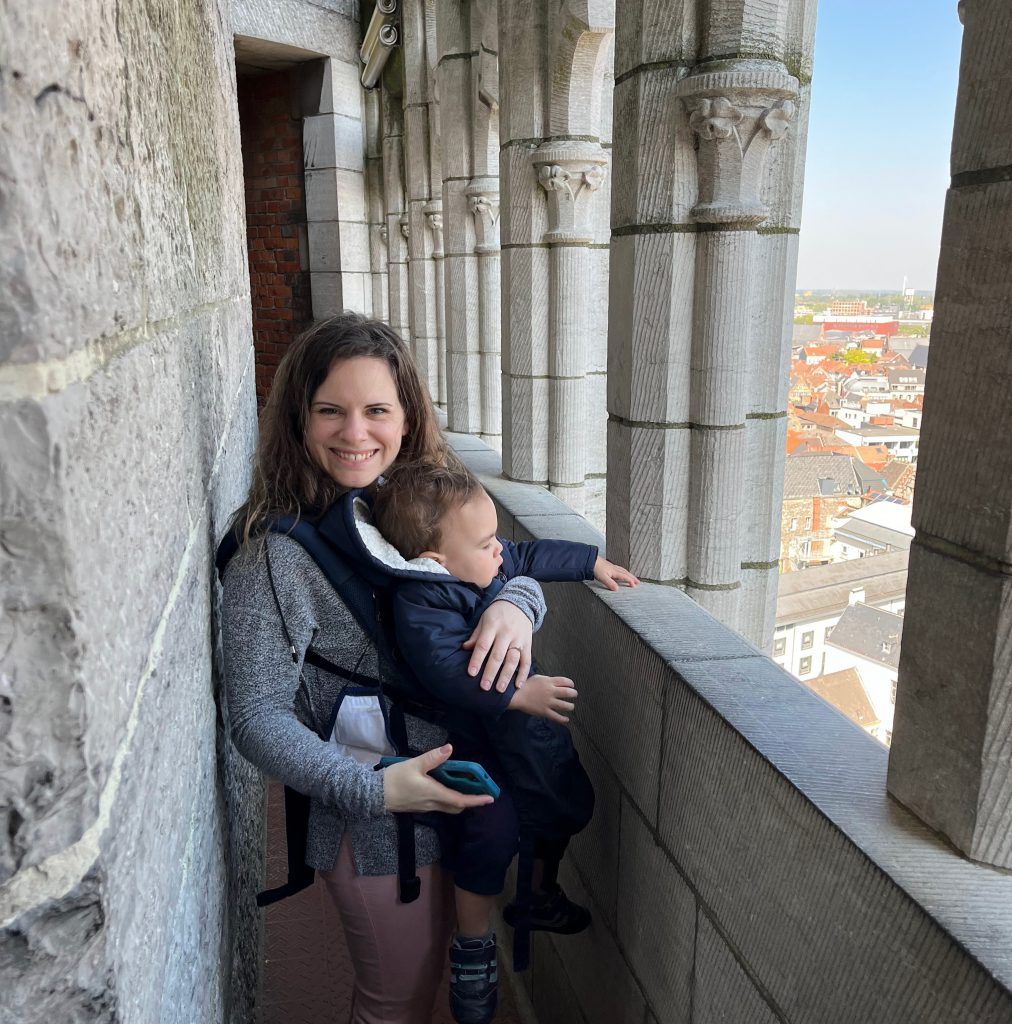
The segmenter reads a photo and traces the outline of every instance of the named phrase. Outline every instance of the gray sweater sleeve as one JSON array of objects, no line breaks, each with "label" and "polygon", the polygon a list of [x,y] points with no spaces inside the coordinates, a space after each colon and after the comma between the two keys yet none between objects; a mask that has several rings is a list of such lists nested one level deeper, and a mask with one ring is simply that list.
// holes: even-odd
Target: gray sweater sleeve
[{"label": "gray sweater sleeve", "polygon": [[542,590],[539,584],[529,577],[517,576],[507,581],[497,596],[495,600],[504,600],[516,606],[530,618],[535,632],[541,628],[547,609]]},{"label": "gray sweater sleeve", "polygon": [[[235,558],[226,571],[223,586],[222,633],[227,702],[233,742],[242,755],[271,776],[335,809],[345,818],[371,818],[383,815],[383,774],[342,755],[308,723],[320,729],[322,716],[308,695],[302,673],[315,671],[303,665],[304,655],[320,626],[307,581],[292,579],[291,567],[284,558],[272,558],[272,569],[297,660],[293,658],[267,578],[266,561]],[[280,547],[272,537],[271,551]]]}]

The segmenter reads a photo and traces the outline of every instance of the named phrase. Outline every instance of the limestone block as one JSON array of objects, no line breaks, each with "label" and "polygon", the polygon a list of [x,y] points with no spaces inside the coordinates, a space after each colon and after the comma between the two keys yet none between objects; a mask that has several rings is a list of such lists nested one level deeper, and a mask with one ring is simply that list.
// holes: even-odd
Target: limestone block
[{"label": "limestone block", "polygon": [[444,180],[442,186],[442,193],[445,229],[445,250],[448,256],[458,254],[472,255],[476,243],[474,219],[470,204],[471,200],[466,191],[469,185],[468,181]]},{"label": "limestone block", "polygon": [[[545,378],[549,372],[549,348],[547,314],[549,281],[549,251],[544,248],[524,248],[504,248],[501,255],[502,300],[503,304],[502,364],[504,373],[529,375],[535,378]],[[504,423],[509,421],[504,412]]]},{"label": "limestone block", "polygon": [[429,133],[430,135],[429,112],[427,105],[417,105],[404,108],[404,183],[405,195],[408,200],[428,200],[430,194]]},{"label": "limestone block", "polygon": [[626,955],[632,964],[642,965],[642,986],[648,1002],[660,1018],[673,1024],[689,1024],[692,1019],[692,992],[697,906],[693,894],[665,851],[658,845],[656,837],[629,802],[622,800],[621,849],[619,866],[618,939]]},{"label": "limestone block", "polygon": [[547,484],[548,474],[547,430],[549,408],[547,379],[522,377],[503,376],[503,470],[511,478],[530,482]]},{"label": "limestone block", "polygon": [[708,6],[701,45],[701,53],[710,57],[732,54],[774,54],[782,59],[786,48],[786,34],[788,5],[777,0],[718,0]]},{"label": "limestone block", "polygon": [[683,581],[687,572],[686,539],[688,524],[690,454],[691,444],[690,431],[686,429],[656,429],[632,426],[613,419],[608,424],[608,524],[606,533],[610,540],[612,557],[645,578],[666,581]]},{"label": "limestone block", "polygon": [[363,103],[364,93],[361,84],[362,64],[357,61],[350,62],[335,58],[319,62],[312,70],[304,71],[306,100],[305,109],[313,113],[334,113],[361,120],[364,115]]},{"label": "limestone block", "polygon": [[608,412],[625,420],[658,424],[687,424],[690,419],[692,319],[688,312],[692,309],[696,240],[694,235],[671,233],[615,237],[612,242],[609,306]]},{"label": "limestone block", "polygon": [[595,809],[593,818],[585,830],[572,840],[567,852],[589,891],[593,894],[596,906],[600,911],[602,923],[614,932],[616,928],[620,824],[620,791],[617,781],[604,760],[578,728],[572,726],[573,737],[584,767],[592,781],[595,792]]},{"label": "limestone block", "polygon": [[[339,227],[340,233],[340,271],[347,273],[370,273],[369,227],[366,223],[342,220]],[[314,225],[310,224],[310,239]],[[311,259],[313,250],[311,240],[310,245]]]},{"label": "limestone block", "polygon": [[[682,61],[693,62],[697,45],[697,8],[690,0],[649,0],[643,3],[632,0],[616,0],[615,11],[616,28],[614,70],[617,85],[622,76],[642,65]],[[616,129],[622,120],[616,115]]]},{"label": "limestone block", "polygon": [[798,235],[777,234],[767,235],[761,233],[754,241],[755,266],[749,329],[747,333],[747,364],[751,367],[763,366],[763,372],[748,374],[747,412],[767,415],[784,411],[786,407],[793,319],[793,294],[796,272]]},{"label": "limestone block", "polygon": [[593,326],[586,332],[584,348],[584,366],[587,373],[606,373],[608,356],[608,317],[610,248],[591,248],[583,257],[588,270],[588,279],[581,290],[580,301],[587,306],[587,323]]},{"label": "limestone block", "polygon": [[748,418],[745,425],[745,455],[743,499],[741,505],[742,518],[740,531],[741,561],[748,564],[777,562],[779,558],[779,539],[782,505],[784,462],[783,452],[786,448],[786,416],[770,419]]},{"label": "limestone block", "polygon": [[470,132],[472,123],[471,84],[471,60],[445,59],[440,62],[438,73],[440,105],[440,146],[442,161],[442,176],[447,177],[470,177],[472,170]]},{"label": "limestone block", "polygon": [[358,23],[358,5],[356,0],[327,0],[323,3],[306,0],[232,0],[229,6],[233,32],[237,35],[279,43],[307,51],[336,58],[347,64],[355,65],[359,60],[360,31]]},{"label": "limestone block", "polygon": [[311,222],[308,225],[308,235],[310,268],[314,272],[326,272],[335,273],[340,271],[343,265],[341,244],[343,231],[341,223],[334,221]]},{"label": "limestone block", "polygon": [[530,994],[538,1020],[550,1020],[559,1024],[585,1024],[580,998],[568,976],[559,954],[550,939],[544,933],[534,933],[532,967],[522,978],[530,988]]},{"label": "limestone block", "polygon": [[773,635],[775,626],[779,569],[776,565],[770,568],[742,568],[741,573],[741,588],[739,594],[735,628],[752,643],[769,654],[772,649]]},{"label": "limestone block", "polygon": [[[796,111],[789,123],[785,135],[767,151],[764,179],[760,187],[760,196],[768,211],[762,230],[798,230],[801,223],[804,175],[808,139],[811,86],[803,76],[795,102]],[[805,74],[804,67],[811,67],[812,51],[810,44],[808,50],[799,47],[796,55],[789,60],[788,69],[792,75]]]},{"label": "limestone block", "polygon": [[[645,1002],[642,990],[612,935],[604,926],[596,925],[576,936],[551,936],[548,940],[558,954],[569,983],[578,995],[579,1005],[587,1024],[641,1024],[645,1010]],[[592,894],[585,890],[575,871],[564,861],[560,877],[564,890],[577,902],[597,910]],[[537,1007],[538,991],[536,987],[535,1000]]]},{"label": "limestone block", "polygon": [[605,374],[588,374],[584,379],[584,386],[586,406],[585,419],[584,463],[587,474],[603,475],[607,468],[607,424],[608,420],[606,400],[607,386],[607,378]]},{"label": "limestone block", "polygon": [[620,783],[651,823],[656,813],[663,694],[661,680],[666,669],[653,652],[643,647],[633,631],[607,632],[612,602],[629,598],[629,594],[607,592],[597,584],[546,584],[544,589],[550,612],[535,639],[535,656],[542,671],[574,678],[579,696],[573,720],[609,764]]},{"label": "limestone block", "polygon": [[[1008,926],[980,918],[994,913],[1007,922],[1008,912],[995,888],[1010,884],[1007,878],[973,868],[912,817],[888,802],[883,791],[886,750],[764,658],[681,662],[672,664],[688,688],[668,687],[658,833],[748,973],[785,1019],[814,1022],[872,1019],[903,1021],[1000,1021],[1012,1005],[1012,996],[993,981],[995,976],[1012,978],[1012,961],[994,949],[993,929]],[[971,968],[958,949],[973,948],[988,968]],[[962,947],[944,932],[954,927]]]},{"label": "limestone block", "polygon": [[305,172],[306,211],[308,221],[337,221],[340,216],[340,207],[339,198],[340,186],[334,169],[327,168],[320,170],[310,170]]},{"label": "limestone block", "polygon": [[1012,559],[1012,445],[994,443],[995,438],[1012,438],[1012,348],[1009,344],[1012,283],[1007,271],[1012,262],[1012,181],[951,190],[947,197],[939,271],[938,315],[932,329],[932,371],[926,390],[913,519],[915,528],[1006,564]]},{"label": "limestone block", "polygon": [[345,308],[343,299],[342,286],[342,275],[337,272],[315,272],[310,274],[313,318],[320,319],[337,314]]},{"label": "limestone block", "polygon": [[688,574],[690,583],[719,587],[737,585],[742,560],[740,542],[745,496],[742,490],[745,472],[746,438],[744,429],[718,430],[699,428],[691,431],[691,450],[692,468],[688,532]]},{"label": "limestone block", "polygon": [[543,41],[551,38],[548,22],[551,12],[550,6],[538,0],[520,0],[502,7],[499,11],[498,24],[500,127],[500,137],[505,145],[509,140],[541,138],[548,133],[544,119],[545,99]]},{"label": "limestone block", "polygon": [[628,78],[617,82],[614,91],[615,135],[612,183],[611,223],[613,228],[639,224],[688,224],[697,193],[697,164],[692,133],[684,110],[675,98],[679,65],[665,63],[654,67],[642,67]]},{"label": "limestone block", "polygon": [[696,935],[696,953],[693,996],[693,1024],[722,1024],[729,1021],[741,1020],[754,1024],[779,1024],[780,1019],[757,989],[705,913],[699,913]]},{"label": "limestone block", "polygon": [[573,512],[563,503],[564,512],[544,513],[538,515],[518,514],[515,518],[516,526],[514,540],[554,539],[569,540],[594,546],[603,554],[605,548],[603,535],[582,517]]},{"label": "limestone block", "polygon": [[501,211],[501,243],[504,249],[515,244],[541,243],[549,227],[544,191],[538,186],[532,158],[537,149],[536,142],[524,142],[503,147],[500,155]]},{"label": "limestone block", "polygon": [[477,432],[480,428],[480,355],[476,352],[449,351],[447,355],[449,407],[452,411],[451,423],[455,429]]},{"label": "limestone block", "polygon": [[347,273],[341,272],[341,284],[343,308],[369,314],[370,306],[371,287],[368,274],[358,273]]},{"label": "limestone block", "polygon": [[937,553],[916,542],[911,548],[910,571],[889,775],[890,792],[970,856],[1004,867],[1012,867],[1012,779],[1008,770],[1012,741],[1004,724],[1012,707],[1012,653],[1007,640],[1012,633],[1012,579]]},{"label": "limestone block", "polygon": [[364,172],[364,136],[361,120],[338,114],[320,114],[303,118],[303,138],[304,164],[307,170],[333,168]]},{"label": "limestone block", "polygon": [[1012,24],[1007,6],[995,0],[962,5],[960,13],[963,24],[963,49],[952,150],[952,175],[1012,165],[1012,106],[1008,99],[1007,82],[1012,59]]}]

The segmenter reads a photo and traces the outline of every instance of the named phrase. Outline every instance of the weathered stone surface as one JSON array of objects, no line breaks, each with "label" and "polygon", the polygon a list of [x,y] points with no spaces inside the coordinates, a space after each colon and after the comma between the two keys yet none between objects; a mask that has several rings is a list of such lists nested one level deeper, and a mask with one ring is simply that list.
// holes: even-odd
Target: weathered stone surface
[{"label": "weathered stone surface", "polygon": [[639,967],[641,983],[648,1002],[660,1019],[673,1024],[688,1024],[692,1018],[693,969],[695,956],[697,908],[695,899],[685,881],[634,808],[623,800],[619,867],[618,938],[628,960]]},{"label": "weathered stone surface", "polygon": [[963,23],[963,44],[952,151],[952,173],[956,175],[1012,165],[1012,108],[1005,85],[1012,61],[1012,23],[1008,7],[999,0],[976,0],[960,6],[960,18]]},{"label": "weathered stone surface", "polygon": [[348,64],[357,65],[360,36],[358,25],[359,0],[231,0],[229,11],[234,34],[281,43],[310,52],[334,57]]},{"label": "weathered stone surface", "polygon": [[250,890],[230,892],[224,869],[259,874],[259,830],[242,794],[256,795],[256,786],[243,771],[220,774],[209,622],[213,546],[245,492],[255,421],[249,294],[232,50],[225,9],[208,1],[181,10],[159,3],[112,12],[93,2],[55,16],[43,7],[21,10],[8,24],[19,51],[4,111],[4,131],[17,162],[6,189],[3,247],[29,286],[5,288],[0,403],[5,449],[0,473],[2,721],[0,805],[0,1017],[20,1021],[218,1021],[253,1017],[257,934]]},{"label": "weathered stone surface", "polygon": [[985,570],[924,547],[917,541],[912,545],[897,700],[889,768],[889,791],[973,858],[1012,868],[1012,738],[1006,723],[1012,708],[1012,655],[1008,640],[1012,633],[1012,577]]},{"label": "weathered stone surface", "polygon": [[[925,389],[926,410],[920,441],[913,523],[918,530],[999,562],[1012,563],[1012,445],[992,443],[994,439],[1012,437],[1012,349],[1010,345],[1012,286],[1007,269],[1012,265],[1012,182],[954,189],[947,197],[939,270],[936,319],[932,328],[932,373]],[[953,432],[958,430],[959,444],[953,442]]]},{"label": "weathered stone surface", "polygon": [[781,1019],[763,998],[704,912],[697,916],[695,965],[693,992],[693,1024],[726,1024],[733,1021],[746,1021],[750,1024],[779,1024]]}]

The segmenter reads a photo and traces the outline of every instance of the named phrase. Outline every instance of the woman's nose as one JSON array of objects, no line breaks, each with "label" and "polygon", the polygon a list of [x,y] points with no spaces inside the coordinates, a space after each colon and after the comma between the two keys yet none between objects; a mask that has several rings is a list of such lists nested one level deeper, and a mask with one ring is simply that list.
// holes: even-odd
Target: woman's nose
[{"label": "woman's nose", "polygon": [[342,426],[342,436],[349,440],[359,440],[365,437],[366,433],[366,422],[365,417],[357,413],[352,412],[347,414],[344,419]]}]

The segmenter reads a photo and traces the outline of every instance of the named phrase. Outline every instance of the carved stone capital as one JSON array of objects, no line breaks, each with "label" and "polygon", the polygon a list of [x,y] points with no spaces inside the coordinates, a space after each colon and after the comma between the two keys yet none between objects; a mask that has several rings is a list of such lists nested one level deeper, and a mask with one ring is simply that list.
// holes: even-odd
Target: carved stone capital
[{"label": "carved stone capital", "polygon": [[388,239],[388,229],[385,224],[381,225],[379,233],[381,241],[386,246]]},{"label": "carved stone capital", "polygon": [[406,213],[400,216],[398,221],[401,233],[404,239],[407,240],[410,238],[410,228],[407,215]]},{"label": "carved stone capital", "polygon": [[472,181],[464,192],[469,197],[469,207],[475,219],[476,247],[474,251],[478,253],[499,251],[499,230],[500,200],[497,178],[480,178]]},{"label": "carved stone capital", "polygon": [[599,144],[575,141],[544,143],[535,151],[532,158],[539,184],[545,191],[547,199],[549,227],[544,240],[550,243],[589,243],[594,240],[590,214],[593,194],[600,188],[606,178],[607,156]]},{"label": "carved stone capital", "polygon": [[443,247],[443,228],[442,205],[441,200],[433,200],[422,208],[433,236],[433,258],[442,258],[444,254]]},{"label": "carved stone capital", "polygon": [[709,63],[689,73],[676,85],[676,92],[689,114],[689,127],[698,137],[698,200],[692,215],[701,222],[755,225],[765,220],[769,212],[760,197],[769,147],[787,133],[795,113],[800,84],[780,62],[734,59]]}]

